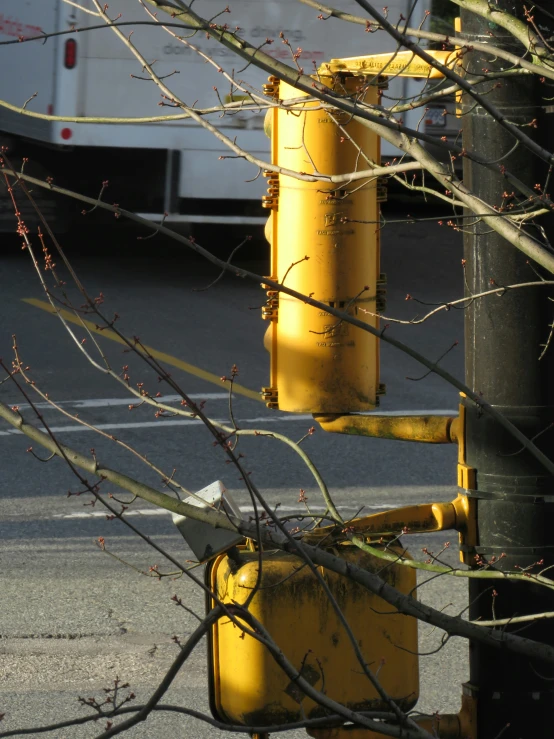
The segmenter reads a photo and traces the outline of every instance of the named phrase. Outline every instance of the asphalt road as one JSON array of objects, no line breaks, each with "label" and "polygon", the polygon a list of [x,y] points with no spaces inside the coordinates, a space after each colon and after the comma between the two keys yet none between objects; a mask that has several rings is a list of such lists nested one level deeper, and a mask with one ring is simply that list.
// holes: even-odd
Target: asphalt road
[{"label": "asphalt road", "polygon": [[[77,697],[100,696],[116,676],[129,683],[140,701],[147,699],[175,655],[174,634],[183,640],[195,627],[195,617],[176,606],[170,598],[175,592],[200,616],[204,608],[202,595],[184,579],[144,577],[126,564],[145,571],[156,564],[166,573],[171,567],[118,521],[110,521],[88,496],[67,496],[83,487],[61,460],[42,462],[26,452],[30,441],[0,422],[0,590],[3,599],[0,620],[0,711],[5,713],[0,732],[62,720],[86,714]],[[268,359],[261,343],[265,327],[259,316],[260,286],[227,275],[208,291],[197,291],[214,280],[218,272],[178,248],[170,248],[159,238],[137,243],[136,234],[116,225],[112,231],[86,239],[72,235],[61,239],[74,268],[92,296],[103,294],[105,315],[118,312],[120,329],[165,355],[163,364],[187,394],[205,402],[205,409],[214,419],[228,419],[228,399],[219,378],[237,364],[242,391],[234,397],[234,414],[241,427],[274,431],[299,440],[313,423],[309,419],[270,411],[253,395],[268,380]],[[70,415],[64,415],[43,404],[38,411],[61,441],[116,468],[160,488],[160,476],[125,449],[83,427],[71,415],[76,415],[137,449],[168,476],[172,474],[187,490],[197,490],[220,478],[246,514],[252,509],[250,500],[205,429],[196,422],[158,418],[145,406],[129,411],[129,398],[121,385],[92,366],[82,351],[83,329],[73,326],[77,340],[40,304],[45,299],[27,253],[6,237],[1,255],[2,309],[0,356],[7,365],[13,360],[12,335],[16,335],[18,350],[37,386]],[[343,515],[455,497],[456,448],[336,436],[318,430],[302,444],[323,475]],[[445,226],[390,222],[382,235],[382,265],[388,276],[388,316],[408,318],[426,309],[404,298],[407,293],[431,304],[462,296],[461,238]],[[303,488],[316,511],[324,506],[308,471],[290,449],[267,435],[241,439],[245,465],[267,500],[287,512],[298,511],[298,491]],[[455,412],[457,392],[435,375],[414,382],[426,371],[385,344],[382,351],[382,378],[388,388],[380,409],[384,412]],[[461,684],[467,676],[466,646],[458,640],[431,656],[421,658],[421,711],[457,711]],[[392,326],[387,330],[436,360],[458,341],[440,364],[463,378],[463,313],[450,309],[421,326]],[[205,653],[201,644],[167,693],[167,702],[207,711]],[[130,509],[131,523],[183,561],[192,557],[168,516],[139,501]],[[174,714],[158,714],[128,734],[133,737],[209,737],[222,734],[195,720]],[[117,371],[127,364],[133,385],[141,382],[151,391],[175,395],[116,342],[95,335],[103,352]],[[452,614],[464,609],[465,584],[439,578],[420,588],[420,598]],[[414,555],[426,544],[436,552],[449,537],[454,547],[445,555],[455,562],[454,532],[410,538]],[[0,384],[0,400],[20,407],[26,419],[38,421],[13,382]],[[98,735],[104,723],[54,731],[56,737],[86,737]],[[227,255],[235,244],[233,234],[210,234],[210,246]],[[441,635],[426,626],[420,627],[420,651],[431,652]],[[265,246],[247,254],[249,268],[264,274]],[[99,550],[94,541],[103,536],[113,557]],[[390,212],[391,222],[404,214]],[[89,338],[85,348],[95,351]]]}]

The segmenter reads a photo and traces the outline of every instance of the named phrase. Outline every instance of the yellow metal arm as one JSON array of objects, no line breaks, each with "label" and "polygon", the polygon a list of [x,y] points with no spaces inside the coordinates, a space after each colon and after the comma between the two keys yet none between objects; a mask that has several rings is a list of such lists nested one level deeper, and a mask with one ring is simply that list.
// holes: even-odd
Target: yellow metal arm
[{"label": "yellow metal arm", "polygon": [[[477,723],[475,690],[467,682],[463,687],[461,708],[458,714],[436,714],[432,716],[414,716],[415,723],[422,728],[440,739],[477,739]],[[315,739],[384,739],[385,735],[360,727],[349,727],[342,726],[338,727],[319,729],[320,728],[306,729],[307,734]],[[253,735],[253,739],[265,739],[260,735]]]},{"label": "yellow metal arm", "polygon": [[399,534],[405,529],[407,533],[415,533],[446,530],[451,529],[459,531],[465,531],[468,523],[468,500],[466,495],[459,495],[454,501],[423,504],[398,508],[354,519],[345,523],[343,528],[337,525],[318,528],[305,533],[303,540],[307,543],[317,542],[325,539],[326,543],[330,544],[338,540],[344,540],[347,535],[378,536],[382,535]]},{"label": "yellow metal arm", "polygon": [[414,416],[387,416],[375,414],[365,415],[346,414],[344,415],[314,415],[314,419],[321,425],[322,429],[328,432],[410,441],[442,444],[447,443],[456,443],[459,438],[459,419],[454,416],[434,416],[430,415]]},{"label": "yellow metal arm", "polygon": [[[341,73],[349,73],[355,75],[377,75],[434,78],[440,78],[444,76],[441,71],[435,68],[410,51],[398,52],[334,59],[321,65],[318,70],[319,74],[325,76]],[[446,66],[454,66],[458,61],[458,51],[444,51],[430,50],[426,52],[440,63]]]}]

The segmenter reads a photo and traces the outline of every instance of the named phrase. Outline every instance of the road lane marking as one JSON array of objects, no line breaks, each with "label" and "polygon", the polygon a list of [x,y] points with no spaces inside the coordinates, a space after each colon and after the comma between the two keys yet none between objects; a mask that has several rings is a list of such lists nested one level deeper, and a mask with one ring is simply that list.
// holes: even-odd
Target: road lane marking
[{"label": "road lane marking", "polygon": [[[142,402],[131,394],[125,398],[115,398],[83,399],[68,400],[56,401],[56,405],[64,407],[83,408],[95,408],[125,406]],[[192,400],[228,400],[230,394],[224,392],[220,393],[191,393],[186,396]],[[181,395],[166,395],[154,398],[156,402],[167,404],[179,402],[183,399]],[[34,403],[34,407],[41,409],[50,409],[54,410],[52,403],[44,402]],[[14,402],[14,403],[6,403],[11,406],[17,405],[20,410],[25,410],[31,408],[31,404]]]},{"label": "road lane marking", "polygon": [[[94,427],[83,425],[53,426],[49,426],[50,433],[68,433],[91,432],[97,429],[103,431],[123,429],[160,428],[165,427],[203,425],[203,421],[199,419],[178,419],[176,420],[158,420],[137,422],[94,424]],[[296,421],[306,421],[313,422],[313,417],[310,415],[294,415],[296,416],[263,417],[240,419],[236,420],[238,424],[250,423],[263,424]],[[0,431],[0,436],[7,436],[20,435],[24,433],[15,428],[2,431]],[[218,423],[229,424],[229,420],[218,420]]]},{"label": "road lane marking", "polygon": [[[204,422],[199,419],[177,419],[173,420],[157,420],[138,422],[102,423],[93,424],[94,428],[85,425],[49,426],[50,433],[69,433],[90,432],[96,429],[103,431],[150,428],[161,428],[183,426],[200,425]],[[288,415],[264,416],[249,418],[237,419],[237,424],[266,424],[285,423],[301,421],[313,422],[313,416],[309,414],[290,414]],[[385,416],[412,415],[453,415],[455,411],[441,411],[392,411],[379,414]],[[0,431],[0,436],[7,436],[20,435],[24,433],[14,428]],[[216,422],[228,425],[229,421],[225,419],[220,420]]]},{"label": "road lane marking", "polygon": [[[33,298],[28,298],[23,301],[52,315],[58,313],[68,322],[80,326],[85,325],[89,331],[120,344],[127,346],[124,340],[111,329],[100,330],[93,322],[78,318],[72,313],[65,309],[54,310],[49,302]],[[166,364],[177,368],[193,376],[215,385],[222,386],[220,376],[202,369],[169,354],[144,345],[144,349],[154,358]],[[235,393],[261,402],[260,394],[235,382],[233,388]]]},{"label": "road lane marking", "polygon": [[[49,520],[63,519],[61,520],[76,519],[101,518],[111,515],[108,511],[100,511],[78,512],[67,514],[55,514],[49,517]],[[366,504],[342,506],[337,506],[337,510],[342,511],[355,511],[373,509],[386,510],[404,505],[404,503],[392,502],[385,504]],[[171,512],[165,509],[160,508],[156,509],[148,509],[126,510],[125,517],[132,516],[172,516]],[[280,505],[276,512],[280,513],[297,513],[303,516],[307,511],[297,506]],[[250,514],[254,514],[254,508],[251,506],[239,506],[241,513]],[[310,506],[311,511],[317,513],[325,513],[325,506]]]},{"label": "road lane marking", "polygon": [[[133,404],[138,410],[141,400],[130,394],[122,398],[99,398],[64,400],[52,401],[60,406],[80,409],[110,407],[126,407]],[[458,409],[411,409],[389,410],[383,411],[379,409],[372,411],[361,412],[354,415],[367,416],[377,415],[389,417],[412,416],[452,416],[458,413]],[[227,401],[229,397],[228,393],[223,392],[219,393],[192,393],[187,396],[192,400],[223,400]],[[179,403],[182,399],[181,395],[166,395],[152,398],[157,402],[164,404]],[[16,405],[21,410],[27,410],[31,408],[31,404],[25,403],[3,401],[10,407]],[[37,409],[56,410],[50,402],[39,402],[34,404]],[[298,417],[293,412],[285,417],[291,418]],[[273,416],[269,415],[263,418],[270,418]],[[302,419],[308,416],[302,414]],[[283,419],[285,416],[278,416]],[[271,410],[271,414],[276,413]]]}]

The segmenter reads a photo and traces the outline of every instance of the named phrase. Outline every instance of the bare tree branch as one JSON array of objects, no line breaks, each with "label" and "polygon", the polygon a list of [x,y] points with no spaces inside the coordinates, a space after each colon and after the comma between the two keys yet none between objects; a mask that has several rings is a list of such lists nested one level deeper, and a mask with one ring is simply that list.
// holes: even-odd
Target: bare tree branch
[{"label": "bare tree branch", "polygon": [[[475,392],[451,374],[433,362],[416,350],[395,338],[385,331],[381,331],[349,314],[279,283],[240,267],[227,265],[225,261],[218,258],[207,250],[183,236],[163,226],[158,226],[139,216],[116,206],[112,206],[105,203],[98,203],[99,207],[124,216],[133,221],[152,228],[156,226],[160,232],[187,246],[220,268],[229,270],[236,276],[250,279],[258,283],[262,282],[270,288],[287,294],[319,310],[323,310],[337,318],[372,334],[411,357],[435,374],[441,377],[469,398],[484,412],[491,416],[527,449],[550,472],[554,475],[554,463],[502,414],[487,402],[480,394]],[[20,179],[94,205],[97,201],[24,174],[16,174],[14,170],[0,167],[0,172],[15,176]],[[418,150],[418,156],[424,159],[425,155]],[[486,204],[479,200],[480,207],[484,208]],[[466,189],[460,184],[460,193]]]},{"label": "bare tree branch", "polygon": [[97,459],[88,457],[67,446],[54,441],[49,435],[24,421],[21,415],[0,402],[0,417],[33,440],[58,456],[66,458],[73,464],[100,479],[105,479],[157,506],[225,530],[237,531],[247,537],[300,556],[311,562],[352,580],[382,598],[400,612],[438,627],[452,635],[461,636],[497,649],[507,649],[534,659],[554,664],[554,647],[508,633],[491,630],[443,613],[404,594],[389,585],[376,574],[363,569],[320,548],[304,544],[300,541],[291,541],[279,531],[259,530],[255,524],[209,509],[203,509],[178,500],[111,468],[101,465]]}]

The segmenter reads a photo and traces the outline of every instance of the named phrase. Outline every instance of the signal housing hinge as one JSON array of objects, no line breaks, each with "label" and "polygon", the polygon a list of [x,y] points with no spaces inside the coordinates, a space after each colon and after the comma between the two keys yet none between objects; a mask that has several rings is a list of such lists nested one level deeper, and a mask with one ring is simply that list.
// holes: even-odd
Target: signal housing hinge
[{"label": "signal housing hinge", "polygon": [[262,196],[262,207],[274,210],[278,210],[279,196],[279,174],[275,172],[267,170],[263,170],[263,175],[267,180],[268,184],[267,189],[267,195]]},{"label": "signal housing hinge", "polygon": [[265,402],[267,407],[271,409],[278,409],[278,392],[276,388],[270,387],[263,387],[261,393],[262,398]]},{"label": "signal housing hinge", "polygon": [[270,76],[267,83],[264,83],[262,86],[263,93],[267,96],[277,99],[279,94],[279,86],[280,82],[279,78],[274,76]]}]

